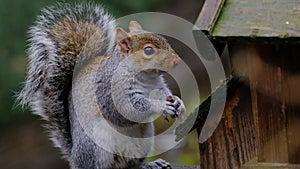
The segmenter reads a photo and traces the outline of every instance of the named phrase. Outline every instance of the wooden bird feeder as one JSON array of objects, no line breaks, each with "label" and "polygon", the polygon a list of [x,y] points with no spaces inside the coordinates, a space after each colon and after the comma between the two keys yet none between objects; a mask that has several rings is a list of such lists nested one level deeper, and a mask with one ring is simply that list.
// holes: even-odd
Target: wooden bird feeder
[{"label": "wooden bird feeder", "polygon": [[244,80],[243,85],[237,89],[233,97],[227,100],[226,106],[221,122],[211,137],[205,143],[200,144],[201,168],[206,169],[233,169],[238,168],[251,169],[270,168],[283,169],[300,169],[300,0],[206,0],[195,26],[201,30],[193,30],[197,39],[197,31],[201,31],[205,33],[217,48],[223,50],[224,44],[228,45],[229,56],[234,74]]}]

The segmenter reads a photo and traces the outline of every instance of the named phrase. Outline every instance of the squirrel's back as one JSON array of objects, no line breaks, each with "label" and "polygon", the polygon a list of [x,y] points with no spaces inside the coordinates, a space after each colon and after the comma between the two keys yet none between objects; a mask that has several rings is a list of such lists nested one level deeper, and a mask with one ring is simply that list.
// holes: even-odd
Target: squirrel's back
[{"label": "squirrel's back", "polygon": [[101,44],[97,49],[98,56],[102,56],[112,52],[115,45],[115,25],[114,20],[101,6],[91,3],[78,4],[73,6],[69,4],[59,3],[57,5],[43,9],[36,22],[29,32],[30,40],[29,38],[28,61],[29,61],[27,78],[23,90],[20,92],[19,99],[21,105],[29,104],[33,110],[34,113],[39,115],[49,123],[45,126],[49,131],[55,146],[59,147],[66,158],[69,159],[72,146],[70,130],[68,104],[68,94],[71,86],[73,70],[77,59],[88,41],[97,31],[97,38]]}]

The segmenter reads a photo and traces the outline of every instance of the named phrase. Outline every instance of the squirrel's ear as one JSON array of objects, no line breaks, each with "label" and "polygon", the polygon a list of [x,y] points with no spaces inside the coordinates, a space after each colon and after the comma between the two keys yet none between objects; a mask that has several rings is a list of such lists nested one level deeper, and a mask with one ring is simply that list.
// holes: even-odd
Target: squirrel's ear
[{"label": "squirrel's ear", "polygon": [[122,51],[129,52],[131,50],[130,45],[130,37],[128,33],[126,32],[121,28],[117,28],[116,33],[116,39],[118,44],[121,48]]},{"label": "squirrel's ear", "polygon": [[130,32],[139,31],[143,31],[143,29],[141,25],[136,21],[130,21],[129,26],[129,28]]}]

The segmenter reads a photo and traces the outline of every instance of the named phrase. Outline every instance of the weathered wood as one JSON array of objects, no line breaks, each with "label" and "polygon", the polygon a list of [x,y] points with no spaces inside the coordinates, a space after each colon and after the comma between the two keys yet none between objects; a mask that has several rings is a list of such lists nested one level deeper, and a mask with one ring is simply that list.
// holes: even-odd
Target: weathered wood
[{"label": "weathered wood", "polygon": [[249,77],[251,89],[253,109],[254,113],[256,117],[258,126],[258,162],[276,162],[283,163],[288,162],[288,149],[287,145],[286,128],[286,112],[284,109],[284,104],[282,88],[282,71],[280,67],[275,66],[271,63],[264,63],[265,60],[271,61],[271,57],[275,57],[271,46],[265,46],[254,45],[252,46],[248,46],[244,53],[247,58],[248,64]]},{"label": "weathered wood", "polygon": [[[250,83],[253,98],[257,98],[253,102],[256,106],[255,112],[258,120],[258,137],[259,143],[258,160],[259,162],[300,163],[300,139],[299,130],[300,116],[298,111],[300,106],[299,102],[295,102],[293,95],[299,96],[300,92],[300,88],[291,88],[291,84],[299,82],[300,78],[296,76],[299,70],[292,70],[295,69],[292,65],[300,65],[300,60],[295,57],[299,55],[295,52],[290,52],[299,49],[300,45],[291,45],[288,47],[283,45],[279,46],[269,45],[255,45],[248,48],[250,53],[247,58],[248,62]],[[292,82],[292,80],[296,80],[296,82]]]},{"label": "weathered wood", "polygon": [[[248,80],[251,91],[245,86],[237,91],[234,97],[227,102],[223,118],[213,135],[208,141],[200,145],[201,159],[201,167],[206,168],[253,168],[257,169],[264,168],[300,168],[300,136],[299,132],[300,126],[300,91],[299,87],[300,81],[300,67],[295,65],[300,65],[300,61],[298,51],[300,45],[282,45],[248,44],[229,45],[233,68],[237,76],[241,76]],[[247,163],[249,160],[253,159],[257,155],[257,162]]]},{"label": "weathered wood", "polygon": [[[196,24],[197,27],[204,31],[209,32],[209,36],[220,39],[224,38],[233,40],[242,39],[258,39],[263,38],[268,41],[272,39],[276,39],[281,40],[291,38],[299,43],[299,39],[295,39],[296,37],[300,37],[300,4],[299,0],[290,0],[286,1],[280,0],[226,0],[221,9],[218,5],[214,9],[208,5],[204,5],[202,11]],[[216,0],[212,1],[206,1],[208,4],[215,3]]]},{"label": "weathered wood", "polygon": [[[204,5],[198,20],[196,26],[206,33],[213,43],[229,42],[230,56],[233,64],[233,71],[238,77],[241,76],[248,80],[249,89],[245,90],[246,86],[238,90],[234,97],[227,102],[223,117],[218,127],[211,138],[205,143],[200,145],[201,159],[201,166],[204,168],[242,168],[246,169],[275,168],[300,169],[300,90],[299,86],[300,82],[300,60],[299,56],[300,40],[300,0],[294,0],[285,1],[279,0],[226,0],[223,5],[218,4],[215,8]],[[200,124],[198,130],[202,129]]]},{"label": "weathered wood", "polygon": [[[204,143],[200,145],[200,154],[201,168],[214,169],[236,169],[241,167],[245,163],[251,159],[255,157],[256,151],[256,144],[255,137],[256,133],[253,125],[254,121],[252,113],[251,101],[250,96],[250,91],[247,86],[243,86],[239,88],[233,97],[227,101],[223,117],[216,130],[212,136]],[[200,126],[199,130],[202,128]]]},{"label": "weathered wood", "polygon": [[240,169],[299,169],[299,165],[284,163],[258,163],[256,160],[255,162],[248,164],[247,164]]},{"label": "weathered wood", "polygon": [[[252,103],[252,107],[257,134],[257,164],[251,163],[251,168],[265,168],[267,163],[270,168],[300,168],[300,136],[299,132],[300,126],[300,91],[299,87],[300,81],[300,61],[298,52],[300,45],[282,45],[248,44],[231,46],[232,59],[235,66],[235,72],[240,76],[244,76],[249,77],[249,82],[251,90]],[[297,165],[289,165],[291,164],[299,164]],[[275,163],[272,165],[268,164]],[[249,168],[247,163],[247,168]]]},{"label": "weathered wood", "polygon": [[220,12],[225,1],[226,0],[207,0],[209,1],[205,1],[200,14],[195,24],[197,28],[194,29],[199,29],[205,32],[205,33],[209,33],[212,29],[217,19]]},{"label": "weathered wood", "polygon": [[[223,99],[217,99],[220,98],[225,97],[229,100],[234,95],[237,88],[243,84],[241,83],[239,79],[235,78],[230,78],[228,79],[223,81],[217,89],[210,95],[205,99],[204,99],[198,107],[176,128],[175,133],[176,136],[175,141],[178,141],[184,137],[190,132],[197,128],[201,129],[199,128],[201,127],[198,127],[203,125],[207,119],[210,110],[216,114],[221,113],[222,113],[223,110],[211,108],[211,105],[218,105],[222,104]],[[213,119],[212,124],[215,124],[217,119]],[[216,99],[211,99],[213,94]],[[226,88],[226,92],[224,92],[224,88]],[[221,112],[216,112],[216,111],[220,111]],[[201,128],[203,130],[202,126]],[[193,124],[192,126],[190,125]]]},{"label": "weathered wood", "polygon": [[[287,117],[287,127],[288,155],[289,157],[288,162],[291,163],[296,163],[300,164],[300,111],[300,89],[298,88],[300,84],[300,76],[299,74],[295,76],[290,74],[291,73],[284,72],[283,75],[283,89],[286,106],[285,107],[285,111],[288,112]],[[297,65],[300,65],[300,61],[299,60]]]}]

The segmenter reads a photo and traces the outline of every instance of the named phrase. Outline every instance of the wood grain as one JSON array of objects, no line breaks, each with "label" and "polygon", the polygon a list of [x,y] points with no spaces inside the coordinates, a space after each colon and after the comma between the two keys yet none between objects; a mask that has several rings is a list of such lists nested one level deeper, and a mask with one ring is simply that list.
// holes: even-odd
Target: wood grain
[{"label": "wood grain", "polygon": [[251,159],[255,157],[256,151],[256,145],[255,136],[256,134],[254,126],[252,124],[254,123],[252,113],[250,94],[250,89],[246,86],[241,86],[237,91],[233,97],[227,101],[223,117],[220,123],[213,135],[205,143],[201,144],[200,143],[201,165],[202,168],[216,169],[222,168],[223,169],[232,169],[239,168],[245,163]]}]

